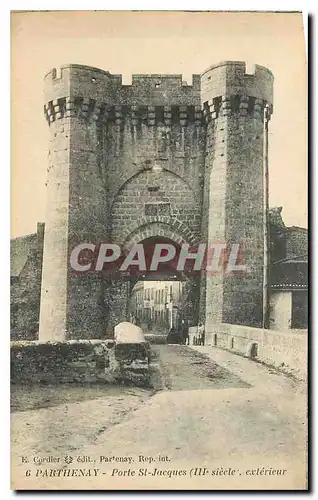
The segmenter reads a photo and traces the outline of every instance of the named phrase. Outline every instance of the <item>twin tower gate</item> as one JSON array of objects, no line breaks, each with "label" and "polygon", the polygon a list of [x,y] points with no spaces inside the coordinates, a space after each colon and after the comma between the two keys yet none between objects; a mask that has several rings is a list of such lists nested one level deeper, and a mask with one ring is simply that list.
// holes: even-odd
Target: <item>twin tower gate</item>
[{"label": "twin tower gate", "polygon": [[209,325],[221,322],[261,326],[263,293],[263,203],[264,108],[269,104],[271,112],[273,99],[273,74],[267,69],[256,64],[253,73],[247,73],[244,62],[222,62],[193,77],[192,85],[182,82],[182,75],[133,75],[131,85],[123,85],[121,75],[82,65],[66,65],[58,70],[54,69],[45,76],[45,113],[50,129],[50,142],[48,154],[47,205],[43,260],[39,339],[45,341],[62,341],[66,339],[103,338],[118,321],[125,321],[132,283],[124,277],[108,278],[99,273],[82,274],[74,272],[69,263],[71,250],[81,243],[111,242],[124,246],[146,241],[170,241],[176,245],[223,242],[240,245],[249,272],[238,275],[202,275],[188,280],[191,303],[195,305],[191,312],[193,323],[204,318]]}]

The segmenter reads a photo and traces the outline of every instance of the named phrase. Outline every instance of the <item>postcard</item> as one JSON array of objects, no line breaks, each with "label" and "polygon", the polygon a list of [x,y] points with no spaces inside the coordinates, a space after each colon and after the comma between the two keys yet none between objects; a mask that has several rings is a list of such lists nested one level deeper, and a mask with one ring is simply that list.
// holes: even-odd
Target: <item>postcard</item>
[{"label": "postcard", "polygon": [[11,486],[13,490],[291,490],[308,490],[307,351],[308,306],[307,161],[307,61],[302,12],[65,11],[17,11],[11,13],[12,75],[11,351]]}]

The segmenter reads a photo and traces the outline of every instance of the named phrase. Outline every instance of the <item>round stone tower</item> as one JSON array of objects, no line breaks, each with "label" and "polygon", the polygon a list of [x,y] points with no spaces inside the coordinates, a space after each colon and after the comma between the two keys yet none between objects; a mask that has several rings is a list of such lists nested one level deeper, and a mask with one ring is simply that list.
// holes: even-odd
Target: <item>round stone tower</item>
[{"label": "round stone tower", "polygon": [[86,338],[103,336],[102,294],[102,282],[98,276],[79,276],[70,268],[69,261],[70,252],[77,244],[85,242],[95,243],[107,240],[107,195],[100,167],[101,155],[100,124],[99,117],[105,111],[101,103],[108,103],[112,90],[111,77],[108,72],[84,66],[68,65],[58,69],[54,69],[46,75],[44,92],[45,100],[44,110],[50,129],[50,141],[48,155],[47,196],[47,211],[45,229],[42,280],[39,339],[45,341],[79,337]]},{"label": "round stone tower", "polygon": [[269,69],[256,65],[253,73],[247,73],[245,62],[223,62],[206,70],[201,76],[201,100],[207,126],[206,145],[205,209],[208,213],[206,230],[209,243],[223,242],[228,245],[239,244],[243,262],[247,267],[247,271],[236,274],[206,276],[206,321],[208,325],[222,322],[255,326],[262,326],[263,254],[264,250],[263,223],[264,199],[263,184],[264,136],[264,108],[268,103],[271,114],[273,99],[273,76]]}]

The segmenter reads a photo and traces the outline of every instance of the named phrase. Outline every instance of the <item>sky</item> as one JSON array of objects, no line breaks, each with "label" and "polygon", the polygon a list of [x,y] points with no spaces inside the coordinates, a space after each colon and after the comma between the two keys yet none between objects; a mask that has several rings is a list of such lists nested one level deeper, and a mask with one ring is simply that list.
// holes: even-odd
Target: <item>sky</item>
[{"label": "sky", "polygon": [[269,141],[269,172],[270,206],[282,206],[285,225],[307,227],[307,73],[302,15],[295,13],[138,12],[120,12],[86,11],[56,12],[41,12],[13,13],[11,20],[11,57],[12,71],[11,94],[12,157],[11,194],[11,237],[36,232],[36,223],[45,221],[48,126],[43,114],[43,77],[50,69],[69,63],[75,63],[98,67],[116,74],[123,74],[123,84],[130,84],[131,73],[181,73],[190,84],[192,74],[202,73],[206,68],[223,60],[243,60],[250,66],[256,63],[267,67],[274,73],[274,113],[270,122]]}]

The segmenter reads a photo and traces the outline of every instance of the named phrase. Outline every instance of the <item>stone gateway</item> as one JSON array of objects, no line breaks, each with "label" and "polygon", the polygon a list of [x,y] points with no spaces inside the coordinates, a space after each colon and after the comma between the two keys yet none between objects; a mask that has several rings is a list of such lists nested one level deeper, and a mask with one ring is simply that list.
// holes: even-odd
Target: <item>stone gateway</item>
[{"label": "stone gateway", "polygon": [[80,275],[71,268],[69,261],[70,254],[77,244],[107,242],[129,247],[133,244],[163,242],[179,247],[183,244],[194,246],[218,242],[241,245],[248,272],[243,275],[200,275],[187,280],[187,289],[193,305],[189,313],[194,325],[203,317],[210,324],[222,322],[258,326],[262,323],[263,250],[263,177],[264,109],[268,105],[271,114],[273,99],[273,75],[267,68],[256,65],[253,73],[247,73],[244,62],[222,62],[193,77],[191,86],[184,82],[181,75],[132,75],[132,85],[123,85],[121,75],[114,75],[100,69],[73,64],[54,69],[45,76],[45,114],[50,130],[49,161],[47,187],[47,211],[44,240],[39,335],[41,341],[105,337],[105,331],[111,332],[115,324],[126,320],[128,304],[133,282],[124,276],[108,278],[98,274]]}]

